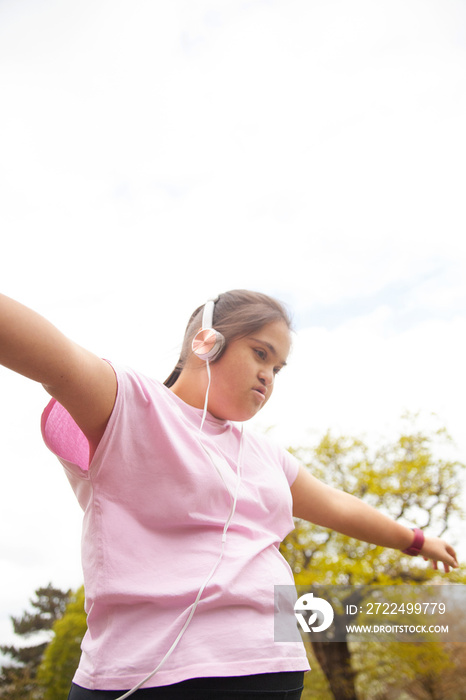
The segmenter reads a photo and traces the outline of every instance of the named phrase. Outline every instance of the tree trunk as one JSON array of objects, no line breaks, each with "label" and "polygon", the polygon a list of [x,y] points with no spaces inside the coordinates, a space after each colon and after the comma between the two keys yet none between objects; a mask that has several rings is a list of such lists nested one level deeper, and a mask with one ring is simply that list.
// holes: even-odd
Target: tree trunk
[{"label": "tree trunk", "polygon": [[351,666],[351,656],[348,647],[347,642],[321,642],[313,641],[312,646],[316,657],[328,681],[335,700],[358,700],[354,681],[355,674]]}]

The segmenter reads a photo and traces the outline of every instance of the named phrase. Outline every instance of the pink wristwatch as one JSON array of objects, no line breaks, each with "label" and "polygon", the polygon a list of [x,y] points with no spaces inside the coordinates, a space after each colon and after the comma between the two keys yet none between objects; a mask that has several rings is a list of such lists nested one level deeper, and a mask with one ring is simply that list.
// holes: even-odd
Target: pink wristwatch
[{"label": "pink wristwatch", "polygon": [[421,551],[424,544],[425,539],[423,531],[418,528],[413,528],[414,536],[413,542],[409,548],[403,550],[403,553],[411,556],[415,556],[419,555]]}]

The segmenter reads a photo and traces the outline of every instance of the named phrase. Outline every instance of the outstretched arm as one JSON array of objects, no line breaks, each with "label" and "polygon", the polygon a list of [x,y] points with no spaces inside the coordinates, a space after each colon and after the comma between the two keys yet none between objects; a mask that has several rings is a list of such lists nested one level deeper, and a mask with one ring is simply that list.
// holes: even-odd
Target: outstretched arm
[{"label": "outstretched arm", "polygon": [[89,440],[91,451],[95,449],[104,431],[113,408],[117,388],[115,375],[109,364],[67,338],[54,326],[44,318],[30,309],[4,295],[0,295],[0,364],[31,379],[43,384],[44,388],[66,408]]},{"label": "outstretched arm", "polygon": [[[408,549],[412,544],[414,536],[412,530],[390,518],[356,497],[328,486],[311,475],[304,467],[300,467],[298,475],[291,488],[293,499],[293,516],[336,531],[348,536],[380,546],[403,550]],[[427,559],[432,559],[436,569],[438,560],[443,562],[445,571],[458,567],[455,550],[449,545],[437,537],[426,537],[420,554]]]}]

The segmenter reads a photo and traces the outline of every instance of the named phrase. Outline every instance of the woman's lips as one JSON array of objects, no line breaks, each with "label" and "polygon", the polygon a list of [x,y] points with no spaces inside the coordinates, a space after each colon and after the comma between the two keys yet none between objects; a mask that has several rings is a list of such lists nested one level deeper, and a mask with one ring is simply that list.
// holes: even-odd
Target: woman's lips
[{"label": "woman's lips", "polygon": [[254,390],[253,391],[258,397],[261,401],[265,400],[266,390],[264,387],[256,387],[252,389]]}]

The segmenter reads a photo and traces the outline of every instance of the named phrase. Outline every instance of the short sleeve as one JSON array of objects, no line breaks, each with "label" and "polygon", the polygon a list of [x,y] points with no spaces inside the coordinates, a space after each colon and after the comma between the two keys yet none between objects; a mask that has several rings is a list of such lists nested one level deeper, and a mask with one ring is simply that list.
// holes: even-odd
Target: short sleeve
[{"label": "short sleeve", "polygon": [[295,456],[286,450],[283,450],[282,455],[282,463],[283,469],[289,485],[291,488],[291,486],[297,477],[300,467],[300,463]]}]

